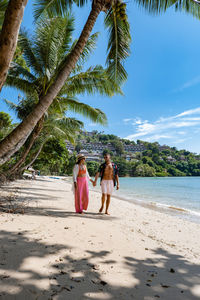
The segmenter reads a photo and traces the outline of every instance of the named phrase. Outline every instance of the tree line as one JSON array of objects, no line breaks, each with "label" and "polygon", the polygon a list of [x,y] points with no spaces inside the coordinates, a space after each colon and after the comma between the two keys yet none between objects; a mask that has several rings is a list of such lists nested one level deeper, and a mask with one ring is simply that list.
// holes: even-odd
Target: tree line
[{"label": "tree line", "polygon": [[[86,134],[79,134],[79,140],[84,138],[89,143],[93,143],[101,141],[112,144],[115,150],[114,153],[108,149],[105,149],[102,154],[102,159],[105,152],[110,153],[112,160],[118,165],[119,171],[119,176],[142,177],[151,177],[158,176],[156,177],[173,176],[200,176],[200,155],[191,152],[186,150],[178,150],[174,147],[167,146],[162,148],[157,142],[153,143],[148,142],[140,140],[135,141],[131,141],[126,139],[122,139],[114,135],[107,134],[101,133],[94,131],[91,137]],[[139,152],[133,153],[129,153],[124,150],[124,145],[132,145],[143,145],[146,150]],[[93,177],[100,163],[95,162],[88,162],[88,169]],[[129,161],[126,160],[127,155],[131,160]],[[76,144],[80,146],[80,142]]]}]

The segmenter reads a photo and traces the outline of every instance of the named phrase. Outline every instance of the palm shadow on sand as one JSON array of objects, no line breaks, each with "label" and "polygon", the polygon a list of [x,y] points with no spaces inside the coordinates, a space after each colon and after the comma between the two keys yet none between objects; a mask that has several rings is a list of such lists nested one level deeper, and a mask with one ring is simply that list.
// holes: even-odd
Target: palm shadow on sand
[{"label": "palm shadow on sand", "polygon": [[[31,299],[44,300],[53,299],[57,299],[61,300],[70,299],[82,300],[87,299],[98,299],[127,300],[131,299],[140,300],[158,299],[171,300],[198,300],[199,298],[196,293],[200,282],[200,265],[190,263],[180,255],[174,255],[160,248],[153,251],[154,259],[139,260],[132,257],[123,257],[123,264],[126,272],[130,273],[130,283],[133,278],[136,283],[124,286],[122,285],[114,285],[104,281],[104,277],[103,264],[111,265],[117,273],[118,272],[116,259],[112,259],[112,254],[113,248],[109,251],[102,249],[98,251],[85,250],[80,258],[74,258],[73,251],[75,250],[69,245],[62,244],[58,245],[48,244],[42,241],[26,238],[26,231],[19,234],[10,231],[2,231],[0,237],[0,269],[1,273],[0,278],[0,298],[4,300],[17,299],[15,300]],[[48,264],[49,272],[44,273],[25,267],[24,263],[33,257],[38,260],[52,256]],[[48,282],[48,287],[42,288],[40,284],[43,280]],[[65,254],[61,257],[58,251],[64,251]],[[98,261],[99,267],[94,265],[94,261]]]}]

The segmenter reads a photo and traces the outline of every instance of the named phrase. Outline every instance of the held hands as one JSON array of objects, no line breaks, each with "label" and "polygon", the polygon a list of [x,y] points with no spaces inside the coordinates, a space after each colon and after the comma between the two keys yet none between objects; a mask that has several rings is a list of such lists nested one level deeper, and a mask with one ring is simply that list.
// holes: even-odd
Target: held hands
[{"label": "held hands", "polygon": [[77,184],[78,183],[74,182],[74,188],[77,189]]},{"label": "held hands", "polygon": [[92,181],[93,187],[97,186],[96,185],[96,181]]}]

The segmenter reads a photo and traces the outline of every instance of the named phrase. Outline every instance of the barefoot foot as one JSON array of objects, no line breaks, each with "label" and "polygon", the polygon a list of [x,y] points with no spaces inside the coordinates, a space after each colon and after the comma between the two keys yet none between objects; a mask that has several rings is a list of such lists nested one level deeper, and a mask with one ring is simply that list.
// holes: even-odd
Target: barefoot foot
[{"label": "barefoot foot", "polygon": [[105,213],[105,214],[110,215],[110,212],[109,214],[107,210]]},{"label": "barefoot foot", "polygon": [[103,209],[103,208],[102,206],[99,210],[99,213],[102,213]]}]

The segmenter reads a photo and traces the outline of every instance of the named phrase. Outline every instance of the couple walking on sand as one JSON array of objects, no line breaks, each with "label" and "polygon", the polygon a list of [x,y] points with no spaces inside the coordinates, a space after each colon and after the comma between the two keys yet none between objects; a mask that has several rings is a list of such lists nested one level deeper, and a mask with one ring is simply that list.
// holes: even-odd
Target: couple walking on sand
[{"label": "couple walking on sand", "polygon": [[101,164],[97,172],[94,180],[92,180],[88,173],[87,168],[85,162],[85,157],[82,153],[77,156],[77,162],[74,167],[73,172],[74,193],[75,197],[75,209],[77,213],[83,213],[83,210],[87,210],[89,199],[89,195],[88,180],[92,182],[93,186],[96,186],[97,180],[100,175],[102,196],[101,201],[102,201],[101,206],[99,212],[103,212],[105,202],[106,200],[106,205],[105,214],[109,214],[108,210],[112,193],[115,185],[117,190],[119,189],[119,185],[118,170],[117,165],[110,161],[110,154],[106,153],[104,157],[105,162]]}]

